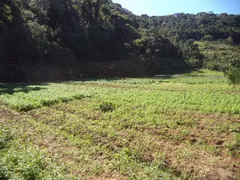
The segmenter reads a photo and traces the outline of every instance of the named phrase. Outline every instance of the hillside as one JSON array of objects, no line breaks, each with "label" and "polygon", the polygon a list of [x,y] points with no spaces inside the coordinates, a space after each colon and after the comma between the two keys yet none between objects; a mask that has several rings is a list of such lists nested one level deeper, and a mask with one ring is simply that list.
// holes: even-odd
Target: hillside
[{"label": "hillside", "polygon": [[[117,76],[143,76],[166,72],[177,72],[189,69],[202,67],[204,58],[200,52],[198,46],[193,42],[196,40],[220,40],[236,44],[240,42],[240,16],[223,14],[217,15],[210,13],[200,13],[196,15],[186,14],[176,14],[171,16],[153,17],[148,17],[147,15],[137,16],[125,9],[109,0],[53,0],[49,1],[43,0],[1,0],[0,5],[0,49],[1,81],[14,81],[63,80],[78,79],[82,77],[113,77],[112,73],[103,72],[102,68],[93,64],[105,63],[109,62],[117,71],[130,72],[135,68],[137,73],[118,74]],[[123,66],[118,66],[120,61],[124,61],[129,60],[127,68]],[[83,69],[92,69],[89,71],[82,71],[83,67],[87,67]]]},{"label": "hillside", "polygon": [[240,47],[239,45],[235,45],[223,43],[215,41],[196,41],[195,44],[197,44],[201,53],[204,55],[204,66],[209,69],[212,70],[224,71],[228,66],[230,62],[231,61],[235,59],[239,62],[240,52]]},{"label": "hillside", "polygon": [[139,19],[141,22],[141,27],[147,27],[156,28],[159,32],[161,34],[176,42],[179,40],[183,40],[185,41],[189,39],[202,40],[200,39],[207,40],[212,40],[216,41],[220,40],[224,40],[230,37],[235,44],[240,43],[240,15],[235,15],[223,13],[221,14],[215,14],[212,12],[207,13],[201,12],[195,15],[193,14],[177,13],[173,15],[165,16],[155,16],[149,17],[146,15],[142,15]]}]

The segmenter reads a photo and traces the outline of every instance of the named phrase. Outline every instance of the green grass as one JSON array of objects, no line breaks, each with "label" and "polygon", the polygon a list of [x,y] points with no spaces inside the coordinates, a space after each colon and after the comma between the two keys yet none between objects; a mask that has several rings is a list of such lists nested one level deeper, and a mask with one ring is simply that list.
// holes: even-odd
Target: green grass
[{"label": "green grass", "polygon": [[0,179],[56,179],[72,178],[64,174],[64,168],[58,165],[50,158],[46,154],[35,147],[28,144],[24,144],[20,138],[16,136],[16,135],[12,127],[10,131],[8,125],[2,123],[0,133],[0,155],[1,159],[0,164]]},{"label": "green grass", "polygon": [[[4,88],[2,88],[2,94],[0,94],[0,98],[2,102],[8,104],[10,107],[19,111],[27,111],[44,106],[49,106],[63,102],[66,102],[71,101],[75,99],[80,99],[86,97],[90,96],[89,95],[86,91],[82,91],[81,89],[75,89],[74,87],[70,88],[67,84],[59,84],[37,85],[31,85],[17,84],[14,86],[13,84],[9,85],[4,85]],[[9,94],[9,89],[11,89],[10,93]]]},{"label": "green grass", "polygon": [[[159,78],[91,80],[75,82],[32,85],[16,84],[0,84],[0,108],[2,128],[0,143],[1,152],[0,161],[4,163],[0,178],[6,176],[3,172],[10,172],[11,177],[24,177],[25,164],[31,164],[30,168],[35,176],[40,178],[45,177],[50,179],[57,174],[61,180],[72,175],[75,179],[185,179],[223,178],[224,174],[219,174],[219,170],[224,170],[227,177],[238,178],[240,174],[237,170],[240,165],[239,141],[240,123],[240,87],[229,85],[222,73],[205,70],[201,70],[185,74]],[[12,165],[7,156],[13,156],[18,158],[21,165]],[[33,107],[25,109],[26,105]],[[39,163],[40,159],[45,161]]]}]

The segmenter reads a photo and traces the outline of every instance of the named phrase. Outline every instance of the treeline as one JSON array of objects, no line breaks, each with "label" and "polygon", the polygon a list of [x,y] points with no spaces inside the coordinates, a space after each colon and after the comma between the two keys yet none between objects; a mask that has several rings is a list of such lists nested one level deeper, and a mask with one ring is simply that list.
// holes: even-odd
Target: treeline
[{"label": "treeline", "polygon": [[[0,52],[1,80],[27,80],[25,71],[27,71],[26,67],[37,65],[44,67],[62,66],[69,68],[75,65],[81,66],[81,63],[90,63],[113,62],[129,59],[137,59],[137,61],[130,60],[129,63],[136,62],[130,66],[135,68],[144,66],[145,75],[153,74],[161,72],[177,71],[192,68],[200,68],[203,64],[203,57],[194,41],[202,39],[226,41],[233,44],[240,42],[239,33],[240,16],[228,15],[226,14],[218,15],[206,13],[200,13],[196,15],[184,14],[181,13],[170,16],[158,17],[136,16],[129,11],[114,3],[110,0],[0,0]],[[81,74],[73,76],[78,79]],[[137,63],[141,63],[139,67]]]},{"label": "treeline", "polygon": [[171,41],[176,43],[181,40],[187,41],[189,39],[199,40],[218,41],[223,41],[227,39],[233,43],[240,43],[240,15],[229,15],[225,13],[219,14],[215,14],[212,12],[207,13],[202,12],[195,15],[191,14],[177,13],[173,15],[165,16],[158,16],[148,17],[147,15],[143,15],[139,18],[141,27],[145,28],[148,27],[157,29],[159,33],[172,40]]}]

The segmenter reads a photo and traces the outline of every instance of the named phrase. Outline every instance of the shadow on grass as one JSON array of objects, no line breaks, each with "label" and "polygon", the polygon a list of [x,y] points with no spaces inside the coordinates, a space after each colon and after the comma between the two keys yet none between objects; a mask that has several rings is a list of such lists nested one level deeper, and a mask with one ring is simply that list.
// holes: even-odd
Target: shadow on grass
[{"label": "shadow on grass", "polygon": [[157,78],[170,79],[176,77],[176,75],[166,75],[162,74],[164,75],[156,75],[152,78]]},{"label": "shadow on grass", "polygon": [[99,82],[103,81],[106,82],[112,82],[120,80],[137,79],[150,79],[148,78],[157,79],[169,79],[176,78],[179,76],[177,75],[167,75],[163,74],[163,75],[145,76],[133,77],[107,77],[91,78],[81,78],[68,81],[58,81],[53,83],[71,83],[69,84],[76,82],[86,82],[90,81]]},{"label": "shadow on grass", "polygon": [[193,72],[196,72],[203,73],[205,72],[200,70],[202,69],[184,69],[180,70],[173,70],[169,71],[165,70],[161,70],[159,73],[148,75],[133,76],[119,77],[112,77],[108,76],[104,77],[94,77],[74,79],[73,81],[85,82],[86,81],[100,81],[102,80],[107,81],[111,82],[109,81],[123,80],[131,78],[138,79],[146,79],[150,78],[159,79],[172,79],[180,77],[185,75],[190,74]]},{"label": "shadow on grass", "polygon": [[[38,91],[46,88],[42,86],[44,86],[48,85],[50,83],[69,83],[78,82],[97,81],[101,81],[103,80],[109,82],[113,81],[131,79],[131,78],[136,79],[146,79],[150,78],[157,79],[172,79],[180,77],[183,75],[187,76],[187,75],[197,71],[202,74],[204,72],[199,69],[192,69],[192,70],[172,71],[166,71],[164,70],[156,74],[148,75],[132,76],[120,77],[102,76],[96,77],[98,76],[88,76],[66,80],[56,80],[46,81],[35,83],[8,83],[0,83],[0,95],[3,94],[7,94],[5,93],[12,94],[18,92],[23,92],[27,93],[31,91]],[[32,86],[37,86],[35,87],[30,87]]]},{"label": "shadow on grass", "polygon": [[[43,89],[48,89],[44,87],[43,86],[49,85],[46,83],[31,84],[17,83],[3,83],[1,84],[0,82],[0,95],[5,94],[13,94],[19,92],[28,93],[32,91],[39,91]],[[32,87],[32,86],[36,86],[37,87]]]},{"label": "shadow on grass", "polygon": [[[78,82],[95,81],[99,81],[103,80],[108,82],[120,80],[132,79],[147,79],[151,78],[156,79],[170,79],[177,78],[182,75],[187,73],[191,73],[193,71],[182,71],[180,72],[171,72],[173,73],[162,72],[157,74],[151,75],[140,76],[118,77],[97,77],[81,78],[72,80],[73,83],[74,81]],[[70,82],[72,81],[67,81]],[[59,83],[61,83],[60,81]]]}]

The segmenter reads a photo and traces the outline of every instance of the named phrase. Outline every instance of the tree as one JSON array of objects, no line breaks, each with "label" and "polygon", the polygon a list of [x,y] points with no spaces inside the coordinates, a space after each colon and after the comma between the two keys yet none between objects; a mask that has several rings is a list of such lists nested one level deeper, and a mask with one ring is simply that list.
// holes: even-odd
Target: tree
[{"label": "tree", "polygon": [[227,77],[229,80],[231,84],[240,84],[240,68],[230,68],[227,73]]},{"label": "tree", "polygon": [[240,84],[240,61],[239,57],[232,57],[232,59],[231,60],[228,68],[225,72],[226,77],[229,79],[231,85],[232,84]]},{"label": "tree", "polygon": [[209,35],[204,35],[204,37],[200,40],[205,41],[212,41],[213,40],[213,36]]},{"label": "tree", "polygon": [[[44,24],[44,20],[45,21],[49,18],[47,18],[49,7],[50,9],[50,2],[52,1],[48,0],[31,0],[29,5],[31,6],[32,10],[36,15],[38,19],[38,23],[40,24]],[[55,1],[57,0],[53,0]]]},{"label": "tree", "polygon": [[8,27],[11,23],[12,25],[13,18],[12,14],[12,10],[10,6],[9,7],[9,2],[5,1],[6,2],[2,1],[4,2],[0,2],[0,60],[1,58],[0,63],[4,63],[5,56],[4,53],[4,46],[6,46],[6,38],[8,35],[8,33],[7,33],[9,29]]},{"label": "tree", "polygon": [[45,25],[40,25],[36,22],[33,22],[31,21],[27,23],[27,25],[29,29],[29,38],[28,36],[29,44],[37,48],[40,58],[40,63],[43,64],[44,59],[44,54],[48,53],[47,52],[49,41],[48,43],[47,37],[49,32],[48,31],[48,27]]},{"label": "tree", "polygon": [[233,38],[232,37],[228,37],[226,40],[226,43],[230,45],[234,44],[233,43]]},{"label": "tree", "polygon": [[200,52],[197,44],[194,44],[194,40],[188,40],[184,45],[183,52],[183,56],[186,60],[186,61],[190,68],[201,68],[203,64],[202,59],[202,54]]}]

